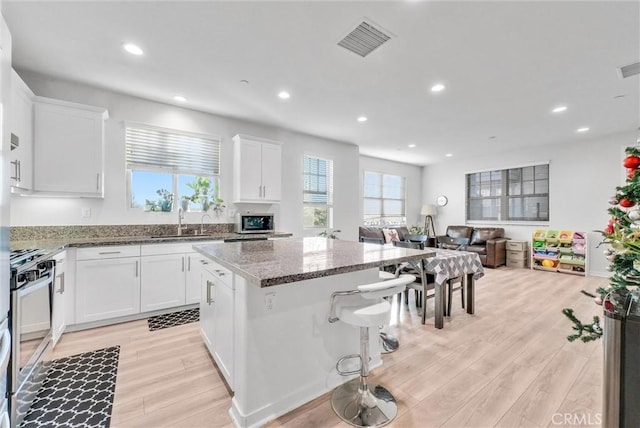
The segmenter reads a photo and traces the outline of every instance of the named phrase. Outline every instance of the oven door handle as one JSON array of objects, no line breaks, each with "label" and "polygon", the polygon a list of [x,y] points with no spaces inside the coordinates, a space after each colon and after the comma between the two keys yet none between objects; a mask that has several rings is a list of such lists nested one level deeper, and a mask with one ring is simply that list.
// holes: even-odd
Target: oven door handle
[{"label": "oven door handle", "polygon": [[23,287],[17,290],[18,295],[19,299],[43,288],[51,284],[52,282],[52,276],[47,276],[38,279],[34,281],[29,282]]},{"label": "oven door handle", "polygon": [[2,342],[0,350],[0,373],[5,373],[9,362],[9,355],[11,348],[11,338],[10,333],[8,327],[8,323],[6,319],[2,326]]}]

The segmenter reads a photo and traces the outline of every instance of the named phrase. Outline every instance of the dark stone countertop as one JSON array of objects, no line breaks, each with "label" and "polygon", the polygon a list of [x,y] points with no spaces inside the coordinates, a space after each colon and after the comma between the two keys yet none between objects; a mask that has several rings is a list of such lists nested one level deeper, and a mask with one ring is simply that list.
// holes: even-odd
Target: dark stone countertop
[{"label": "dark stone countertop", "polygon": [[30,248],[44,249],[53,252],[57,252],[64,248],[73,247],[77,248],[84,247],[106,246],[119,245],[133,245],[190,242],[217,241],[231,238],[248,240],[258,238],[286,238],[293,235],[289,233],[276,232],[271,234],[248,234],[226,233],[218,233],[207,235],[187,235],[177,236],[173,235],[161,236],[129,236],[95,237],[60,237],[48,239],[37,239],[10,241],[10,247],[11,251]]},{"label": "dark stone countertop", "polygon": [[228,243],[224,245],[193,245],[195,250],[258,286],[265,287],[301,281],[326,276],[380,267],[433,256],[429,249],[419,250],[373,244],[363,244],[359,242],[315,237],[313,238],[294,238],[282,240],[240,242]]}]

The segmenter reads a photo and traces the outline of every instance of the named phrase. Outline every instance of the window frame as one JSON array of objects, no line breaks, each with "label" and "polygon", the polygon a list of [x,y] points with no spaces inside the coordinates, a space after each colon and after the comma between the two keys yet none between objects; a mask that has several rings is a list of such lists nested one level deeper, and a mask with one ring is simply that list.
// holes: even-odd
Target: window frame
[{"label": "window frame", "polygon": [[[407,181],[406,177],[398,174],[394,174],[382,171],[364,169],[362,176],[362,205],[363,211],[362,224],[366,226],[407,226]],[[381,220],[385,218],[384,213],[384,204],[385,200],[396,201],[402,201],[402,213],[396,217],[401,217],[405,220],[401,223],[383,223]],[[402,181],[402,199],[388,198],[384,198],[384,175],[388,176],[399,177]],[[367,173],[378,174],[380,177],[380,186],[381,194],[380,198],[368,197],[365,194],[365,178]],[[366,214],[364,211],[365,203],[367,199],[375,200],[379,200],[381,209],[380,215],[378,218],[379,224],[368,224],[365,218]]]},{"label": "window frame", "polygon": [[[334,212],[333,214],[334,202],[334,188],[333,184],[334,180],[334,160],[326,157],[304,152],[302,162],[302,184],[303,188],[302,195],[303,200],[302,209],[302,225],[304,230],[310,230],[329,229],[333,228]],[[327,202],[326,204],[315,202],[305,202],[304,197],[306,192],[304,183],[306,174],[305,169],[305,158],[315,159],[328,162],[327,187]],[[304,223],[304,212],[306,207],[317,208],[326,208],[327,212],[327,224],[323,226],[306,226]]]},{"label": "window frame", "polygon": [[[501,168],[486,169],[468,172],[465,173],[465,222],[468,224],[492,224],[547,225],[550,220],[550,194],[551,170],[549,161],[539,161],[530,163],[517,165]],[[547,218],[510,218],[509,213],[510,201],[517,199],[533,198],[537,197],[546,198],[547,208]],[[493,172],[500,172],[500,195],[496,196],[486,196],[470,197],[470,180],[472,175]],[[472,200],[490,200],[497,199],[500,205],[498,211],[498,217],[494,218],[470,219],[471,212],[470,206]],[[536,181],[547,181],[547,192],[522,194],[522,184],[526,181],[532,181],[534,193],[536,188]],[[510,171],[520,169],[520,179],[519,181],[521,189],[519,194],[510,194],[510,180],[509,182]],[[546,178],[537,179],[535,175],[535,168],[545,166],[547,167]],[[523,175],[523,170],[530,167],[533,168],[533,178],[530,180],[524,180]]]},{"label": "window frame", "polygon": [[[177,207],[181,207],[181,199],[183,195],[179,195],[179,176],[184,175],[189,175],[205,177],[212,181],[212,185],[217,182],[218,190],[220,193],[221,185],[221,175],[222,163],[221,159],[222,151],[222,138],[218,136],[209,134],[197,133],[171,128],[167,128],[150,125],[138,122],[126,121],[124,123],[125,139],[125,154],[124,159],[126,187],[126,198],[125,205],[127,210],[149,212],[163,214],[172,213],[176,211]],[[217,142],[217,156],[218,164],[217,166],[218,174],[205,174],[186,169],[182,170],[168,166],[152,166],[128,162],[126,153],[128,144],[127,135],[127,128],[135,128],[152,130],[177,134],[189,138],[200,138],[215,141]],[[172,189],[167,189],[173,193],[174,199],[171,211],[144,211],[144,203],[139,207],[132,206],[133,188],[132,176],[133,171],[142,171],[169,174],[171,175]],[[196,210],[190,209],[191,212],[202,212],[202,210]]]}]

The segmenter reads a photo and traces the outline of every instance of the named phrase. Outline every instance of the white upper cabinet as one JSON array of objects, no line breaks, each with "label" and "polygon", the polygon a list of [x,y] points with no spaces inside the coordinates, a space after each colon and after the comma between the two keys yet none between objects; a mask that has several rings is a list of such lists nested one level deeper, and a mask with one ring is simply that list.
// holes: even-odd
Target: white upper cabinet
[{"label": "white upper cabinet", "polygon": [[34,99],[34,192],[83,197],[103,197],[104,186],[103,167],[104,145],[104,123],[108,116],[106,109],[39,97]]},{"label": "white upper cabinet", "polygon": [[281,143],[251,136],[237,135],[233,137],[234,143],[234,202],[267,203],[278,203],[281,199],[282,164]]},{"label": "white upper cabinet", "polygon": [[13,192],[18,193],[29,191],[33,188],[33,102],[34,94],[16,72],[12,69],[11,84],[12,91],[10,123],[11,143],[11,150],[9,155],[10,169],[10,181]]}]

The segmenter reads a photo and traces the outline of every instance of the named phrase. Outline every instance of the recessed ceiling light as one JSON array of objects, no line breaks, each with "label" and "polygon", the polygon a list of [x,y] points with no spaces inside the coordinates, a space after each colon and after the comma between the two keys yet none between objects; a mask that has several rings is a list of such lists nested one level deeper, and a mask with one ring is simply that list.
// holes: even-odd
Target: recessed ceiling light
[{"label": "recessed ceiling light", "polygon": [[123,45],[123,49],[129,53],[138,56],[143,54],[144,53],[142,49],[138,46],[132,43],[126,43]]},{"label": "recessed ceiling light", "polygon": [[563,112],[567,110],[567,107],[565,106],[557,106],[551,111],[554,113],[558,113]]},{"label": "recessed ceiling light", "polygon": [[183,103],[187,101],[187,99],[183,96],[177,95],[173,97],[175,101]]},{"label": "recessed ceiling light", "polygon": [[439,92],[444,90],[445,88],[446,87],[442,84],[438,83],[431,87],[431,91],[434,92]]},{"label": "recessed ceiling light", "polygon": [[411,148],[415,148],[416,146],[416,144],[409,144],[408,147]]},{"label": "recessed ceiling light", "polygon": [[240,80],[240,82],[244,84],[249,84],[249,81],[245,79]]},{"label": "recessed ceiling light", "polygon": [[492,140],[498,138],[495,136],[489,136],[488,139]]},{"label": "recessed ceiling light", "polygon": [[448,153],[444,155],[446,156],[444,157],[451,157],[454,155],[450,153]]},{"label": "recessed ceiling light", "polygon": [[360,122],[365,122],[369,119],[365,116],[361,116],[357,118],[357,121]]},{"label": "recessed ceiling light", "polygon": [[577,128],[576,132],[585,132],[589,131],[590,128],[588,127],[583,127],[578,129]]},{"label": "recessed ceiling light", "polygon": [[278,95],[279,98],[284,99],[288,99],[290,98],[290,94],[289,93],[285,91],[281,91]]}]

